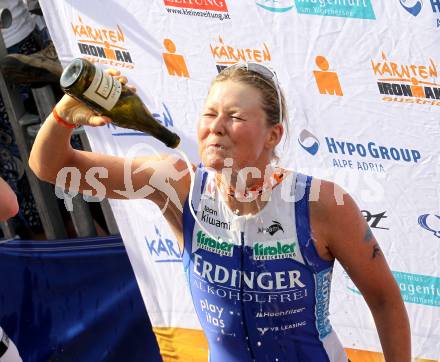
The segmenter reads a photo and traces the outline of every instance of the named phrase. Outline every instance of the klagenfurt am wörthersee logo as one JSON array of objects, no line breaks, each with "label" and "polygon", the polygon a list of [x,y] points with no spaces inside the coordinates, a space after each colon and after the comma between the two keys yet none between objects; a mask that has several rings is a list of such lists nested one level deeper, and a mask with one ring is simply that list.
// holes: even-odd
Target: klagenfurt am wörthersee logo
[{"label": "klagenfurt am w\u00f6rthersee logo", "polygon": [[371,1],[372,0],[257,0],[256,5],[260,8],[273,13],[286,13],[295,8],[299,14],[348,18],[369,19],[375,20],[375,15]]}]

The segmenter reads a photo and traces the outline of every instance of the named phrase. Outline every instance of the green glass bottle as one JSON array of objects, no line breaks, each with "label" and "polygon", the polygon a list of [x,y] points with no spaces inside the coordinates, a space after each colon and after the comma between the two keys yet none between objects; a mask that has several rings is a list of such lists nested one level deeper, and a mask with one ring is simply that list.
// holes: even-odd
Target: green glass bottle
[{"label": "green glass bottle", "polygon": [[180,139],[178,135],[172,132],[162,125],[154,118],[138,96],[132,91],[120,82],[104,72],[86,59],[76,58],[64,69],[60,79],[60,85],[64,92],[85,104],[97,114],[110,117],[115,125],[125,128],[129,128],[147,133],[164,143],[167,147],[175,148],[179,145]]}]

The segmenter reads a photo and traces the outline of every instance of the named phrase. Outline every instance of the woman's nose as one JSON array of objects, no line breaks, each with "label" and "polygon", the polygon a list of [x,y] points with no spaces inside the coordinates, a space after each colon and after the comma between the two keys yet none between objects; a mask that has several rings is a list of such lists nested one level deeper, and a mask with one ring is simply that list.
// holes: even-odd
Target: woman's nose
[{"label": "woman's nose", "polygon": [[224,115],[220,114],[218,114],[212,121],[210,125],[210,130],[212,133],[219,134],[224,134],[225,130],[225,123],[226,119]]}]

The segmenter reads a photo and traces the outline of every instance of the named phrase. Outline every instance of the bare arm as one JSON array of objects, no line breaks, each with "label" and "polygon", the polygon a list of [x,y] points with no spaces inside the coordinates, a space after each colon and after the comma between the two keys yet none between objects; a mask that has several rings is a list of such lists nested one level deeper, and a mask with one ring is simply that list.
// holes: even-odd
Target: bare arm
[{"label": "bare arm", "polygon": [[[314,236],[318,243],[325,245],[329,256],[337,259],[341,264],[362,294],[370,309],[374,319],[379,336],[386,362],[409,362],[411,358],[410,328],[407,313],[397,284],[391,272],[379,245],[353,199],[341,189],[329,182],[322,182],[320,186],[319,201],[312,208],[312,225],[314,232]],[[337,199],[344,202],[338,204]]]},{"label": "bare arm", "polygon": [[[190,178],[184,162],[170,155],[129,159],[91,152],[75,150],[70,145],[71,129],[59,125],[51,113],[42,126],[36,138],[30,155],[29,164],[31,168],[39,178],[52,183],[56,183],[57,179],[63,181],[69,179],[71,185],[75,184],[71,179],[75,179],[77,188],[81,192],[95,196],[98,191],[100,196],[111,198],[145,198],[153,201],[162,207],[166,204],[180,211],[189,190]],[[60,117],[69,123],[91,126],[100,126],[108,123],[110,119],[94,115],[90,110],[66,94],[56,106],[56,110]],[[113,70],[113,76],[120,73]],[[66,186],[62,182],[61,187]]]},{"label": "bare arm", "polygon": [[4,221],[14,216],[18,213],[19,208],[16,196],[14,192],[6,182],[0,177],[0,221]]}]

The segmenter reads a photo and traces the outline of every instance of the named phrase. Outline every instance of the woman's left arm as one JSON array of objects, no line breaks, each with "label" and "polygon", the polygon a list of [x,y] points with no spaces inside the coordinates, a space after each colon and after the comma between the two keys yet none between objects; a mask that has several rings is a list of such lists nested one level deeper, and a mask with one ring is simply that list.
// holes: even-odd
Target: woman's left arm
[{"label": "woman's left arm", "polygon": [[409,321],[399,288],[392,274],[378,243],[356,204],[349,194],[336,185],[330,182],[322,181],[318,188],[320,197],[316,203],[311,202],[311,215],[313,236],[318,244],[324,245],[330,256],[338,260],[364,297],[372,313],[379,336],[386,362],[409,362],[411,358],[411,342]]}]

